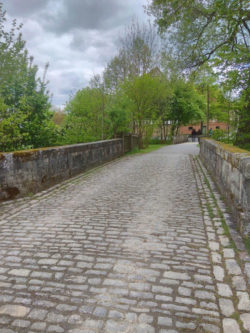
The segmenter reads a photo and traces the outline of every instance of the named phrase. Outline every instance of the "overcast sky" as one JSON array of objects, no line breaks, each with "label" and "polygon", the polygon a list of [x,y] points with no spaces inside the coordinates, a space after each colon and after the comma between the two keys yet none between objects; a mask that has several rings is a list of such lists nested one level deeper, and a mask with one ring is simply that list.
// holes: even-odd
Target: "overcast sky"
[{"label": "overcast sky", "polygon": [[132,18],[138,17],[139,21],[147,21],[148,17],[144,12],[143,5],[147,4],[148,0],[2,0],[4,7],[7,11],[7,18],[10,19],[16,18],[19,23],[23,23],[23,36],[30,54],[34,56],[36,65],[37,64],[41,70],[48,61],[50,65],[47,77],[50,82],[49,87],[50,91],[53,95],[52,104],[59,106],[64,104],[69,98],[70,94],[87,85],[89,80],[92,75],[101,73],[109,60],[116,55],[119,37],[130,22]]}]

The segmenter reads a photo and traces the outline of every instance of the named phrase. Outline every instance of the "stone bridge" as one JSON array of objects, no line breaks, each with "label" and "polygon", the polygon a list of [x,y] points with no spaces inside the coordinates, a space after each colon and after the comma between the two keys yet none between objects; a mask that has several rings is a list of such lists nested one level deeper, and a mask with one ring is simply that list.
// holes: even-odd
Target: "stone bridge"
[{"label": "stone bridge", "polygon": [[0,333],[33,333],[37,332],[64,333],[90,333],[94,332],[115,333],[134,333],[219,332],[234,333],[250,331],[250,306],[248,290],[249,268],[249,258],[238,234],[233,230],[229,234],[230,216],[207,172],[198,157],[198,149],[195,143],[187,143],[174,146],[167,146],[151,153],[126,156],[64,182],[51,189],[26,198],[0,204]]}]

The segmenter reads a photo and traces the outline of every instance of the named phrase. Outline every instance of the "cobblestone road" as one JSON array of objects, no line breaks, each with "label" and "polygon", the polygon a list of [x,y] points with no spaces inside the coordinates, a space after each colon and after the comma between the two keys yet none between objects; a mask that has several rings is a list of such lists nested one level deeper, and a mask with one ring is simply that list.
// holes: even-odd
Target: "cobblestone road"
[{"label": "cobblestone road", "polygon": [[87,333],[97,332],[128,333],[224,332],[229,333],[246,332],[250,330],[250,306],[247,288],[248,266],[243,264],[236,250],[230,245],[230,241],[222,226],[225,209],[206,172],[195,155],[198,149],[194,143],[166,147],[149,154],[124,157],[86,175],[82,175],[51,190],[27,199],[0,205],[0,333],[52,332]]}]

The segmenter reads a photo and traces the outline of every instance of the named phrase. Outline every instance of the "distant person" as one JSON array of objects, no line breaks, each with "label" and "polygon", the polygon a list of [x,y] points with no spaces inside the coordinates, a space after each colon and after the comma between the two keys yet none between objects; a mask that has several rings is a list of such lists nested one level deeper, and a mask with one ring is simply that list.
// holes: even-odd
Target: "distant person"
[{"label": "distant person", "polygon": [[193,129],[191,135],[192,133],[192,142],[195,142],[196,134],[197,134],[195,129]]},{"label": "distant person", "polygon": [[213,133],[213,131],[211,127],[209,130],[209,136],[211,137]]},{"label": "distant person", "polygon": [[197,135],[201,135],[202,133],[200,128],[197,132]]}]

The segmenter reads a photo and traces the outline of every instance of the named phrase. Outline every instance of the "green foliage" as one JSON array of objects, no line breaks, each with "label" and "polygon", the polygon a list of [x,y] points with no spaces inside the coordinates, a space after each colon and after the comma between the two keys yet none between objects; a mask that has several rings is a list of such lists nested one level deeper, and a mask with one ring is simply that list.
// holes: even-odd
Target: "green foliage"
[{"label": "green foliage", "polygon": [[250,83],[249,85],[250,79],[250,73],[249,71],[248,84],[248,85],[245,90],[242,91],[239,102],[240,104],[239,122],[238,127],[238,131],[237,131],[235,143],[241,148],[250,150]]},{"label": "green foliage", "polygon": [[216,82],[216,76],[213,72],[211,68],[208,66],[203,65],[198,71],[192,73],[191,78],[194,83],[197,87],[197,89],[204,99],[205,103],[205,108],[204,112],[206,120],[216,119],[216,120],[224,122],[229,122],[228,111],[228,107],[231,101],[230,100],[223,89]]},{"label": "green foliage", "polygon": [[87,87],[77,92],[76,94],[70,101],[66,107],[67,114],[65,122],[65,128],[64,143],[71,144],[75,143],[88,142],[94,141],[101,140],[102,136],[102,108],[103,102],[102,97],[99,92],[97,88],[91,88]]},{"label": "green foliage", "polygon": [[[77,92],[68,104],[66,109],[68,113],[64,125],[64,134],[62,143],[74,143],[101,140],[101,128],[104,127],[104,137],[107,138],[117,137],[129,132],[139,135],[140,141],[140,148],[148,145],[152,137],[154,129],[158,126],[170,120],[172,122],[173,134],[182,125],[202,119],[204,106],[203,99],[191,83],[180,80],[169,81],[162,75],[155,76],[150,73],[139,76],[135,76],[128,79],[122,84],[119,84],[115,91],[107,93],[104,86],[101,94],[99,88],[91,81],[92,88],[87,87]],[[161,142],[166,141],[167,133],[162,137]]]},{"label": "green foliage", "polygon": [[119,91],[116,95],[114,95],[110,101],[108,106],[107,107],[107,116],[109,127],[108,125],[109,131],[109,137],[117,137],[127,133],[130,131],[131,118],[130,105],[131,103],[127,96],[123,93]]},{"label": "green foliage", "polygon": [[249,86],[250,76],[249,66],[250,62],[249,45],[250,36],[249,19],[249,1],[245,0],[233,0],[227,1],[223,0],[197,1],[188,0],[184,2],[180,0],[153,0],[149,6],[148,11],[155,16],[160,32],[165,35],[167,39],[174,47],[172,50],[172,57],[187,70],[200,69],[201,66],[208,63],[215,68],[225,90],[240,98],[242,102],[240,107],[237,110],[237,116],[234,124],[238,129],[235,143],[242,147],[246,147],[250,146]]},{"label": "green foliage", "polygon": [[[92,80],[92,88],[87,87],[78,92],[67,105],[67,115],[64,128],[64,143],[71,143],[93,141],[101,139],[101,128],[104,127],[104,138],[117,137],[129,132],[137,133],[143,140],[146,145],[152,134],[158,115],[159,102],[165,97],[166,91],[166,85],[158,78],[146,74],[139,77],[134,77],[126,81],[121,85],[111,94],[107,94],[104,87],[101,95],[99,88],[95,88]],[[105,104],[103,106],[103,100],[105,100]]]},{"label": "green foliage", "polygon": [[[56,140],[56,135],[55,128],[51,120],[52,115],[49,111],[50,105],[45,79],[37,78],[38,67],[33,64],[33,58],[28,56],[28,53],[25,47],[25,43],[22,38],[21,30],[21,26],[17,26],[15,19],[9,31],[5,29],[6,19],[6,14],[3,10],[2,4],[0,2],[0,102],[0,149],[1,151],[22,149],[26,147],[30,147],[34,148],[53,144]],[[47,67],[46,65],[44,76],[45,77]]]},{"label": "green foliage", "polygon": [[25,115],[21,111],[14,112],[7,107],[4,103],[2,98],[0,96],[0,149],[3,151],[9,151],[23,148],[23,142],[25,141],[27,134],[22,132],[22,124],[27,120]]},{"label": "green foliage", "polygon": [[223,0],[199,1],[188,0],[184,2],[180,0],[153,0],[148,10],[155,15],[157,23],[161,32],[163,33],[167,32],[169,37],[175,41],[177,48],[177,52],[180,52],[183,60],[186,61],[189,67],[199,66],[212,58],[218,64],[224,62],[225,59],[232,62],[236,59],[244,62],[244,56],[248,53],[249,33],[248,21],[249,19],[249,4],[247,0],[240,1],[236,0],[227,1]]},{"label": "green foliage", "polygon": [[227,133],[221,129],[218,129],[214,130],[211,137],[213,137],[211,138],[217,141],[227,142],[228,141],[227,137]]},{"label": "green foliage", "polygon": [[173,96],[171,100],[169,113],[168,118],[172,123],[172,134],[174,135],[181,125],[185,125],[192,122],[196,122],[202,120],[204,117],[203,109],[204,111],[204,103],[201,97],[195,89],[193,85],[189,83],[182,80],[177,80],[179,81],[174,82],[173,92]]},{"label": "green foliage", "polygon": [[139,77],[134,77],[129,80],[125,81],[122,87],[124,92],[130,100],[130,109],[132,116],[133,128],[133,132],[139,135],[140,141],[140,147],[142,147],[144,143],[147,145],[150,138],[151,138],[156,122],[159,109],[159,102],[165,98],[165,92],[166,86],[162,80],[158,77],[154,77],[149,74],[145,74]]}]

